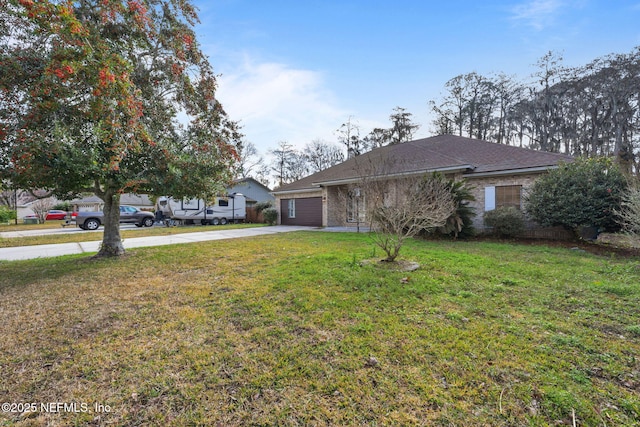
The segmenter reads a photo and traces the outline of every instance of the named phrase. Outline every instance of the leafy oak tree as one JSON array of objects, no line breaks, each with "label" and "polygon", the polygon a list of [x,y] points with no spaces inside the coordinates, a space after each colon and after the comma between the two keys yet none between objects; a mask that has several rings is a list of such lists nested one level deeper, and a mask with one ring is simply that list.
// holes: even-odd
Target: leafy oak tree
[{"label": "leafy oak tree", "polygon": [[104,201],[104,235],[99,257],[124,254],[119,229],[120,194],[127,192],[143,192],[181,197],[214,194],[231,176],[239,136],[236,124],[229,120],[215,97],[216,80],[211,66],[198,45],[193,28],[199,18],[190,0],[0,0],[0,178],[8,180],[18,188],[46,190],[62,199],[81,192],[92,191]]}]

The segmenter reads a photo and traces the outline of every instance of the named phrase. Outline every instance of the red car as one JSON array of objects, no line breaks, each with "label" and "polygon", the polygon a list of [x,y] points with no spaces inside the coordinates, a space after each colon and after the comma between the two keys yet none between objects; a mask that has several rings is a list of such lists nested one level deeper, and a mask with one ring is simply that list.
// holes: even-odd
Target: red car
[{"label": "red car", "polygon": [[46,215],[45,220],[63,220],[67,217],[67,212],[62,210],[49,210]]}]

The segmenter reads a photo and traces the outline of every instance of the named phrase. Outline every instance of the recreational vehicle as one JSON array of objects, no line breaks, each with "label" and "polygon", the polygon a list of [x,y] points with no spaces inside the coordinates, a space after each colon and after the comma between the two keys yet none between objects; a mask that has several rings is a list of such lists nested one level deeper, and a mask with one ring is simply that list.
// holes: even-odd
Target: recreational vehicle
[{"label": "recreational vehicle", "polygon": [[238,192],[224,197],[216,197],[213,204],[205,207],[205,201],[202,199],[174,199],[170,197],[159,197],[157,205],[158,211],[162,213],[162,218],[167,218],[174,221],[178,220],[187,224],[198,223],[204,225],[222,225],[232,222],[243,221],[246,217],[246,197]]}]

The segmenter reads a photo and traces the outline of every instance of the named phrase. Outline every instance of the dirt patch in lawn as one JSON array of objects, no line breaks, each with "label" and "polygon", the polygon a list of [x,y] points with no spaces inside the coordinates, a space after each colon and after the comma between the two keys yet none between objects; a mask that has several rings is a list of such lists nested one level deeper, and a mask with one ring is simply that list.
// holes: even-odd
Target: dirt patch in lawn
[{"label": "dirt patch in lawn", "polygon": [[379,268],[387,270],[396,271],[408,272],[417,270],[420,266],[420,264],[416,262],[407,260],[398,260],[391,262],[385,260],[377,259],[368,259],[360,262],[361,266],[369,265],[373,265]]}]

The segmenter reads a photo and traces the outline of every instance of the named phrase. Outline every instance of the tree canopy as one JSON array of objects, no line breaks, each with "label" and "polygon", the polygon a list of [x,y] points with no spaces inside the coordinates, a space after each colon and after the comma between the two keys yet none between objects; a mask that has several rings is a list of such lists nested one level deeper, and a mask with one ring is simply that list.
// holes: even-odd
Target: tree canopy
[{"label": "tree canopy", "polygon": [[0,175],[15,187],[48,190],[51,194],[64,198],[83,192],[92,192],[104,200],[105,230],[101,255],[117,255],[123,253],[118,225],[120,193],[142,192],[180,197],[214,194],[230,179],[240,136],[236,124],[230,120],[215,97],[216,81],[212,67],[198,45],[193,28],[199,18],[190,0],[89,0],[67,1],[0,0]]},{"label": "tree canopy", "polygon": [[474,72],[455,76],[447,82],[443,99],[429,102],[436,116],[434,124],[438,134],[450,133],[483,139],[499,143],[524,146],[542,151],[559,152],[576,156],[613,156],[625,174],[636,172],[640,164],[637,149],[640,124],[640,46],[628,53],[606,55],[580,67],[570,68],[562,66],[562,56],[550,51],[540,59],[530,82],[524,83],[505,75],[483,76]]}]

